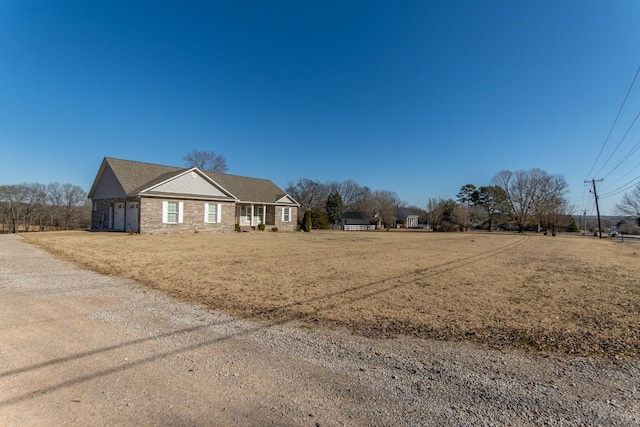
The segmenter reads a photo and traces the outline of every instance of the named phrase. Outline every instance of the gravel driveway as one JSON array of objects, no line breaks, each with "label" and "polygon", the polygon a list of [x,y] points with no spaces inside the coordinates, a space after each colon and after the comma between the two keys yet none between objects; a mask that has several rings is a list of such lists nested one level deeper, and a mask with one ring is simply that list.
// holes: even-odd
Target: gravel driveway
[{"label": "gravel driveway", "polygon": [[405,338],[373,340],[338,331],[330,331],[299,324],[268,324],[235,319],[201,307],[178,302],[134,282],[82,270],[33,247],[16,235],[0,235],[0,425],[12,426],[35,425],[95,425],[248,426],[283,425],[306,426],[363,425],[399,426],[406,425],[574,425],[635,426],[640,425],[640,363],[636,361],[618,362],[489,350],[465,343],[444,343]]}]

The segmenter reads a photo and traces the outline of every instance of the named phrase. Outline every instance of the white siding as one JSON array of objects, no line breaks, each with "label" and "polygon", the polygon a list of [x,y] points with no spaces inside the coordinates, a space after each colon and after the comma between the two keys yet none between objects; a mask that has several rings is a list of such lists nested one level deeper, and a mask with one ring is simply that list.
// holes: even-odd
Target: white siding
[{"label": "white siding", "polygon": [[126,197],[126,194],[112,170],[111,167],[106,167],[97,186],[96,187],[93,196],[93,200],[102,199],[117,199]]},{"label": "white siding", "polygon": [[291,197],[287,195],[285,195],[285,196],[277,200],[276,203],[281,204],[293,204],[295,203],[293,199],[291,199]]},{"label": "white siding", "polygon": [[180,194],[184,194],[213,197],[221,197],[228,198],[228,196],[210,182],[197,173],[188,173],[155,187],[147,193]]}]

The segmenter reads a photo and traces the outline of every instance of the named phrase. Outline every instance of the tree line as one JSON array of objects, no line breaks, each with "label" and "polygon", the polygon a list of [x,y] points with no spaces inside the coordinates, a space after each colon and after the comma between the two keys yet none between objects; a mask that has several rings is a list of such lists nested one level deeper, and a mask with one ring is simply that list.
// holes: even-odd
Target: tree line
[{"label": "tree line", "polygon": [[540,169],[531,169],[527,171],[500,171],[491,179],[491,185],[478,187],[472,184],[463,185],[455,199],[429,199],[427,205],[428,217],[434,231],[465,231],[471,228],[483,228],[489,231],[499,228],[522,232],[534,225],[553,235],[564,229],[578,230],[572,215],[574,207],[570,205],[565,197],[568,185],[563,176],[550,174]]},{"label": "tree line", "polygon": [[426,210],[413,206],[406,206],[393,191],[383,190],[374,191],[351,180],[324,182],[303,178],[289,184],[285,191],[300,203],[300,225],[305,231],[314,228],[328,228],[339,223],[344,212],[355,211],[365,215],[371,222],[388,228],[397,221],[398,207],[405,207],[420,214],[422,218],[426,219],[434,231],[466,231],[473,228],[491,230],[502,229],[523,232],[534,225],[553,235],[562,230],[578,231],[572,212],[575,208],[569,204],[565,196],[569,185],[562,175],[554,175],[540,169],[531,169],[527,171],[500,171],[492,178],[490,185],[477,187],[473,184],[463,185],[455,199],[432,198],[427,200]]},{"label": "tree line", "polygon": [[[329,228],[340,223],[345,212],[356,211],[364,215],[373,224],[377,224],[388,229],[395,222],[397,214],[397,207],[405,205],[395,192],[387,190],[372,190],[368,187],[359,185],[353,180],[322,182],[305,178],[301,178],[294,182],[290,182],[285,191],[300,204],[299,212],[300,224],[305,231],[314,228]],[[407,207],[420,211],[425,211],[416,207]]]},{"label": "tree line", "polygon": [[638,226],[640,226],[640,183],[629,192],[625,193],[621,201],[616,204],[616,210],[620,213],[634,219]]},{"label": "tree line", "polygon": [[[435,231],[467,230],[471,228],[483,228],[490,231],[497,228],[523,231],[534,224],[554,235],[561,229],[578,231],[572,213],[575,208],[569,204],[565,196],[568,186],[563,176],[550,174],[541,169],[534,168],[527,171],[517,171],[501,170],[492,179],[490,185],[477,187],[472,184],[463,185],[455,199],[432,198],[427,201],[426,210],[413,206],[406,206],[393,191],[382,190],[374,191],[351,180],[324,183],[304,178],[289,183],[286,191],[300,203],[300,225],[305,231],[314,228],[328,228],[339,223],[345,212],[356,211],[367,216],[372,223],[390,227],[397,219],[397,207],[405,207],[429,221]],[[212,151],[194,149],[183,158],[186,167],[195,166],[203,170],[224,173],[228,170],[225,158]],[[640,183],[616,205],[616,211],[633,218],[640,227]]]},{"label": "tree line", "polygon": [[4,232],[16,233],[22,231],[67,230],[77,228],[87,228],[90,224],[90,208],[86,193],[81,187],[68,183],[63,184],[56,182],[47,185],[36,183],[25,183],[14,185],[0,185],[0,223]]}]

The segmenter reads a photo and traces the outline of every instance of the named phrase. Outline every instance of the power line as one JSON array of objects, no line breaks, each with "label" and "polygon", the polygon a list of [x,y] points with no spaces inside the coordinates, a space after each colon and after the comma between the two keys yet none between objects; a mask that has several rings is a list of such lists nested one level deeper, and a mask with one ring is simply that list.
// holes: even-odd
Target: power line
[{"label": "power line", "polygon": [[[639,163],[621,176],[616,180],[611,182],[610,183],[605,189],[608,189],[612,187],[616,184],[621,181],[628,175],[633,172],[636,168],[640,167],[640,163]],[[608,175],[602,178],[605,179]]]},{"label": "power line", "polygon": [[[623,136],[618,143],[613,151],[601,167],[594,175],[599,175],[600,173],[608,163],[616,152],[630,131],[631,129],[635,124],[637,120],[640,116],[640,111],[636,116],[631,124]],[[621,164],[624,160],[624,159],[606,175],[604,176],[607,176]]]},{"label": "power line", "polygon": [[591,174],[599,160],[606,145],[609,139],[626,102],[629,95],[633,87],[637,77],[640,72],[640,68],[639,66],[637,70],[630,86],[619,110],[613,123],[605,140],[597,157],[587,175],[584,181],[588,181],[588,178]]},{"label": "power line", "polygon": [[605,198],[613,196],[621,193],[626,191],[631,188],[638,182],[640,182],[640,175],[632,180],[613,190],[608,193],[605,194],[600,196],[600,198]]}]

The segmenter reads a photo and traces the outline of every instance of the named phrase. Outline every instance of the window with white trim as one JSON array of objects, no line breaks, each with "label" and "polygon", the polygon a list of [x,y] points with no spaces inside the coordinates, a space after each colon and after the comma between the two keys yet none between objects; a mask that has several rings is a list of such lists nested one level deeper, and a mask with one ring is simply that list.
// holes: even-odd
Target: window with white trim
[{"label": "window with white trim", "polygon": [[177,223],[178,221],[178,206],[179,208],[178,202],[168,202],[167,205],[167,222],[170,223]]},{"label": "window with white trim", "polygon": [[204,213],[205,211],[204,222],[207,223],[221,223],[221,207],[219,203],[205,203],[205,208]]},{"label": "window with white trim", "polygon": [[175,224],[183,222],[183,202],[167,201],[163,201],[162,220],[163,223]]},{"label": "window with white trim", "polygon": [[282,210],[282,221],[285,222],[290,222],[291,214],[290,209],[292,209],[288,207],[284,207]]}]

